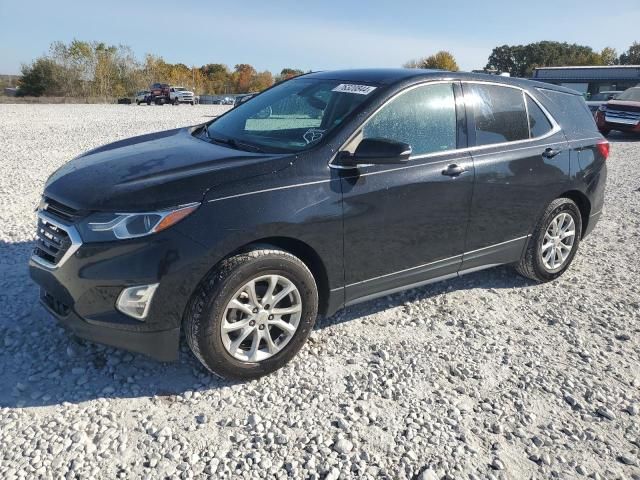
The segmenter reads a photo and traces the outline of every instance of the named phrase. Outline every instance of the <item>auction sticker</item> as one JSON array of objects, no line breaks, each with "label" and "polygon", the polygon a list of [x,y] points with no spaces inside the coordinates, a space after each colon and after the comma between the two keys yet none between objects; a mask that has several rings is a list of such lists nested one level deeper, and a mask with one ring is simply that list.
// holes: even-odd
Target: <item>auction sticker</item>
[{"label": "auction sticker", "polygon": [[373,86],[364,85],[352,84],[341,84],[337,86],[331,91],[338,92],[350,93],[354,94],[367,95],[377,88]]}]

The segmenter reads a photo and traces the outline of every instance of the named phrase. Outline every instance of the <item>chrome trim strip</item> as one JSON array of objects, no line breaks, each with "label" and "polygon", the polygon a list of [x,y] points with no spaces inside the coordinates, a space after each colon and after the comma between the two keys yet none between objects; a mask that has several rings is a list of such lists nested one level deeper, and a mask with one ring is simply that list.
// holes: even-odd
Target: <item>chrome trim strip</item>
[{"label": "chrome trim strip", "polygon": [[371,294],[351,300],[345,303],[345,307],[353,305],[396,293],[402,291],[408,290],[434,283],[458,277],[458,273],[451,273],[411,284],[394,288]]},{"label": "chrome trim strip", "polygon": [[65,253],[58,262],[57,264],[53,264],[37,256],[32,254],[31,260],[43,267],[49,270],[55,270],[61,266],[79,249],[82,244],[81,238],[76,228],[71,225],[66,225],[54,219],[43,211],[38,211],[38,218],[44,222],[52,225],[66,232],[69,237],[71,244]]},{"label": "chrome trim strip", "polygon": [[346,288],[361,284],[402,273],[408,272],[414,270],[441,263],[445,263],[451,260],[456,260],[459,256],[461,261],[463,254],[460,254],[449,257],[424,264],[393,272],[374,277],[364,280],[356,282],[346,285]]},{"label": "chrome trim strip", "polygon": [[522,240],[531,236],[531,234],[530,234],[523,236],[513,239],[484,247],[463,253],[463,256],[478,252],[484,250],[488,249],[509,243],[518,241]]},{"label": "chrome trim strip", "polygon": [[[464,256],[467,255],[499,246],[529,238],[532,234],[528,234],[517,238],[469,251],[432,262],[390,273],[374,277],[364,280],[345,285],[346,288],[394,275],[418,269],[432,265],[445,262],[456,259],[459,257],[464,261]],[[410,287],[402,287],[406,289]]]},{"label": "chrome trim strip", "polygon": [[251,192],[247,192],[218,198],[209,200],[207,203],[210,203],[233,198],[236,198],[249,195],[262,193],[280,190],[297,187],[317,184],[326,183],[331,181],[331,179],[325,179],[327,180],[322,180],[291,185],[277,187],[261,190]]}]

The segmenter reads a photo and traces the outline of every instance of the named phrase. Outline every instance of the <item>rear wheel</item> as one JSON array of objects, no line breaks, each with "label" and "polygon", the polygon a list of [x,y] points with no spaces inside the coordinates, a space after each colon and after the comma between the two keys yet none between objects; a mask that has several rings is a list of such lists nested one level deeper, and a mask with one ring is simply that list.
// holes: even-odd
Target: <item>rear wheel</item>
[{"label": "rear wheel", "polygon": [[204,280],[185,311],[185,334],[187,341],[195,355],[208,370],[224,378],[251,379],[270,373],[286,364],[303,346],[315,322],[318,304],[317,288],[312,274],[301,260],[285,251],[266,248],[254,250],[231,257],[225,260]]},{"label": "rear wheel", "polygon": [[567,198],[558,198],[548,206],[529,239],[526,249],[520,261],[516,266],[516,270],[525,277],[541,282],[551,281],[560,276],[570,265],[577,251],[580,242],[582,231],[582,220],[580,211],[575,202]]},{"label": "rear wheel", "polygon": [[599,129],[599,130],[602,135],[606,137],[607,136],[611,133],[611,130],[609,129]]}]

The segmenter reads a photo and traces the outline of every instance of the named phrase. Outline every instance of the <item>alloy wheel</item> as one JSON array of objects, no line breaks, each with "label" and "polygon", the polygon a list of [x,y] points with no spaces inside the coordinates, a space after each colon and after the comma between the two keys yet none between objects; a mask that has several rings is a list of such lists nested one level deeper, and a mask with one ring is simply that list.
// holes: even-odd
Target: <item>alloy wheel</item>
[{"label": "alloy wheel", "polygon": [[540,252],[543,264],[546,269],[550,271],[555,271],[561,268],[565,263],[573,250],[575,238],[575,223],[573,217],[569,214],[564,212],[559,214],[551,221],[546,230],[542,243]]},{"label": "alloy wheel", "polygon": [[297,287],[288,279],[282,275],[272,274],[254,278],[238,289],[226,306],[221,324],[221,334],[223,344],[228,353],[238,360],[249,362],[260,362],[277,354],[290,342],[297,330],[302,313],[302,299]]}]

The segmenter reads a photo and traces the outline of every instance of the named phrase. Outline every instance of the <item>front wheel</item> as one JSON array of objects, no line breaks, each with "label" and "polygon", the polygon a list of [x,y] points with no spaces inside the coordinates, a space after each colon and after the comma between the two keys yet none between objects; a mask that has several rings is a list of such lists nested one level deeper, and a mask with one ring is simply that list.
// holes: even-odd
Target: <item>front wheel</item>
[{"label": "front wheel", "polygon": [[317,315],[318,301],[317,287],[313,275],[301,260],[285,251],[266,248],[252,250],[226,259],[205,278],[191,300],[185,314],[184,322],[186,339],[194,354],[208,370],[224,378],[253,379],[275,371],[291,360],[304,344],[310,333]]},{"label": "front wheel", "polygon": [[607,137],[611,132],[611,130],[609,129],[599,129],[600,133],[604,136]]},{"label": "front wheel", "polygon": [[582,231],[582,219],[580,211],[575,202],[567,198],[558,198],[549,204],[528,241],[527,246],[520,261],[516,266],[516,270],[525,277],[541,282],[547,282],[553,280],[563,274],[572,262],[580,242]]}]

